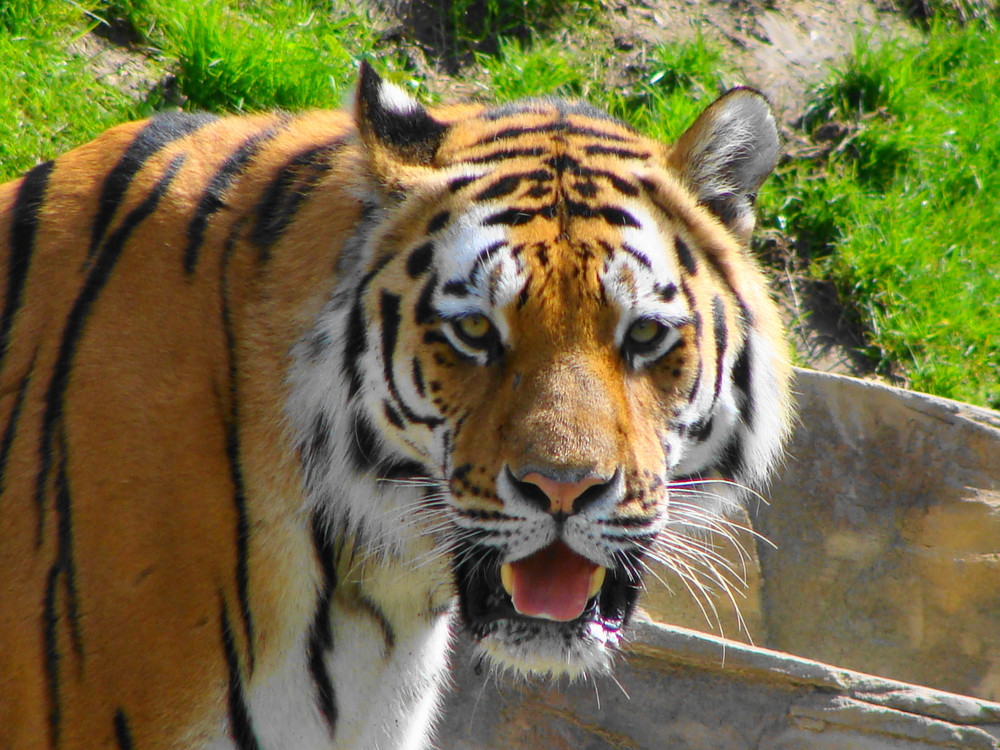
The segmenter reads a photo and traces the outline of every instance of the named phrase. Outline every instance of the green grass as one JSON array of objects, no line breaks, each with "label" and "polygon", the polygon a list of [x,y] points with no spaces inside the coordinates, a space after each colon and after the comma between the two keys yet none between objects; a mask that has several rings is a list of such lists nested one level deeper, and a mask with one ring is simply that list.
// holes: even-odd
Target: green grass
[{"label": "green grass", "polygon": [[[917,45],[858,43],[855,54],[813,93],[802,125],[810,134],[831,120],[846,124],[846,136],[821,160],[791,160],[761,193],[762,226],[778,227],[793,239],[812,275],[833,281],[849,314],[868,337],[867,352],[874,360],[903,371],[914,388],[1000,408],[1000,341],[995,331],[1000,300],[1000,67],[1000,33],[971,0],[926,0],[931,15]],[[70,52],[73,40],[98,24],[128,29],[161,69],[172,74],[185,108],[231,111],[339,106],[349,92],[360,58],[373,59],[381,71],[412,90],[422,85],[401,54],[379,42],[359,10],[314,0],[171,2],[165,0],[0,0],[0,178],[9,178],[115,124],[171,105],[154,91],[146,100],[134,100],[94,76],[87,60]],[[654,137],[673,141],[720,90],[742,82],[724,63],[720,51],[698,35],[689,43],[652,48],[621,85],[606,85],[605,77],[620,61],[599,21],[597,0],[455,0],[441,19],[457,48],[476,50],[464,74],[495,101],[547,94],[585,98]],[[498,29],[507,35],[487,45]],[[955,19],[979,17],[963,25]]]},{"label": "green grass", "polygon": [[67,53],[67,45],[84,29],[84,21],[72,7],[57,0],[12,0],[0,6],[0,135],[0,178],[7,179],[60,152],[81,144],[112,125],[146,115],[150,110],[144,103],[135,101],[116,89],[94,78],[83,58]]},{"label": "green grass", "polygon": [[985,22],[959,26],[934,23],[922,44],[910,47],[890,43],[878,48],[861,39],[852,58],[816,93],[805,123],[811,129],[831,118],[849,124],[849,136],[819,168],[797,164],[779,174],[777,190],[769,193],[766,213],[794,237],[813,259],[813,274],[832,280],[870,338],[869,354],[883,364],[891,362],[902,369],[914,389],[1000,408],[1000,235],[1000,29]]}]

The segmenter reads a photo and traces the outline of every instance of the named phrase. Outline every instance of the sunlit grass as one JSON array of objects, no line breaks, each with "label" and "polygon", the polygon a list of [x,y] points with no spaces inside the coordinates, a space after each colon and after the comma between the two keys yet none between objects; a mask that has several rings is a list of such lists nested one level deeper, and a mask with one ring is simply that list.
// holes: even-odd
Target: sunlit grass
[{"label": "sunlit grass", "polygon": [[778,190],[770,194],[766,212],[817,256],[813,272],[834,281],[843,299],[869,334],[871,357],[900,367],[914,388],[950,397],[1000,407],[1000,183],[1000,33],[995,25],[975,23],[962,27],[932,24],[924,41],[917,45],[887,44],[878,48],[860,39],[853,57],[816,93],[806,127],[834,118],[849,125],[848,137],[818,170],[797,165],[780,174]]}]

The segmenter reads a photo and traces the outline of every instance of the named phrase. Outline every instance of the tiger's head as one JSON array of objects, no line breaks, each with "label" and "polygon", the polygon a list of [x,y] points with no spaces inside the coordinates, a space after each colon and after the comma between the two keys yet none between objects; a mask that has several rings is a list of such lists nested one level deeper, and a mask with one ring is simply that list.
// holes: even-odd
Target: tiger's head
[{"label": "tiger's head", "polygon": [[765,480],[786,436],[790,411],[786,346],[762,275],[747,254],[755,193],[776,162],[779,143],[766,100],[750,89],[734,89],[711,105],[671,149],[585,104],[554,99],[527,100],[496,107],[425,108],[363,65],[356,104],[360,223],[339,257],[339,285],[319,320],[295,350],[290,408],[312,500],[344,531],[384,554],[403,554],[414,539],[433,539],[433,554],[447,559],[463,624],[496,663],[529,672],[571,673],[605,667],[637,602],[647,564],[664,561],[684,576],[686,542],[719,522],[726,503]]}]

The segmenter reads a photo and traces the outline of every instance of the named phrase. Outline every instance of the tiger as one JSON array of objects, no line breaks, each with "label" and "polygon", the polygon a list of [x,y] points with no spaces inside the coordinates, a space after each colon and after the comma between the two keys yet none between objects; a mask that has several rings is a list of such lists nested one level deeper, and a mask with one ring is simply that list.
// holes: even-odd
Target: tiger
[{"label": "tiger", "polygon": [[468,638],[492,670],[551,677],[606,674],[626,641],[649,567],[664,561],[682,575],[698,561],[677,554],[774,472],[793,417],[787,344],[766,277],[749,252],[756,194],[779,158],[778,128],[762,93],[734,88],[709,105],[673,146],[647,137],[586,102],[556,98],[427,106],[362,63],[352,104],[343,110],[225,115],[173,112],[118,127],[0,187],[4,288],[0,332],[0,746],[7,748],[406,749],[428,747],[446,688],[453,639]]}]

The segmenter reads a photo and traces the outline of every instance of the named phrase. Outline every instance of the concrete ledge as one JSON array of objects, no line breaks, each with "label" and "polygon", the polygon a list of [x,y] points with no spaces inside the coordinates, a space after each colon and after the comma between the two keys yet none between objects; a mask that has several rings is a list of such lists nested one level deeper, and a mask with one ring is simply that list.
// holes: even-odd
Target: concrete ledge
[{"label": "concrete ledge", "polygon": [[477,673],[467,646],[461,646],[456,659],[456,685],[448,700],[446,718],[437,737],[442,750],[634,749],[707,750],[908,750],[936,748],[996,750],[1000,747],[1000,704],[893,681],[691,631],[648,622],[637,623],[624,657],[617,666],[614,676],[581,683],[532,685]]}]

